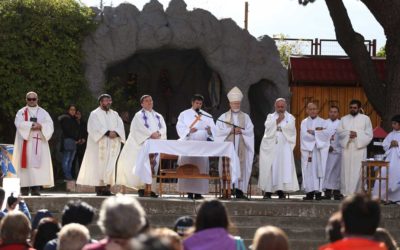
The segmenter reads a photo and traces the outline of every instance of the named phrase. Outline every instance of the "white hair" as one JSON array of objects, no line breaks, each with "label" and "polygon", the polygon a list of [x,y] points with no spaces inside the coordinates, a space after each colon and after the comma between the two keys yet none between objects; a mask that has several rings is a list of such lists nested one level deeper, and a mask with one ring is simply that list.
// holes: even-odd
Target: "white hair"
[{"label": "white hair", "polygon": [[277,98],[275,102],[275,104],[278,102],[282,101],[286,103],[286,100],[285,99],[281,97],[282,98]]},{"label": "white hair", "polygon": [[26,98],[28,98],[28,96],[33,95],[31,94],[35,95],[36,98],[38,98],[38,94],[36,92],[32,91],[31,91],[26,94]]},{"label": "white hair", "polygon": [[111,197],[103,201],[100,212],[98,224],[102,230],[104,234],[112,238],[130,238],[134,236],[142,229],[146,222],[146,216],[145,212],[143,208],[137,200],[131,197],[123,196],[114,196],[116,197]]}]

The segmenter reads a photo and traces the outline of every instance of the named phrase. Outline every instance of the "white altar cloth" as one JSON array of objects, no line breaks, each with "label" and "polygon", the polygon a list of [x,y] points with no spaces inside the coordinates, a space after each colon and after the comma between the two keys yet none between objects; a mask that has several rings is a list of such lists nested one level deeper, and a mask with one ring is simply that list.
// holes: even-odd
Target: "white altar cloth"
[{"label": "white altar cloth", "polygon": [[240,163],[232,142],[219,142],[199,141],[177,140],[157,140],[149,139],[144,144],[139,152],[136,162],[136,168],[134,174],[140,178],[143,183],[148,184],[152,184],[152,175],[149,158],[149,154],[156,153],[162,153],[181,156],[225,157],[230,157],[230,174],[232,183],[236,181],[240,176]]}]

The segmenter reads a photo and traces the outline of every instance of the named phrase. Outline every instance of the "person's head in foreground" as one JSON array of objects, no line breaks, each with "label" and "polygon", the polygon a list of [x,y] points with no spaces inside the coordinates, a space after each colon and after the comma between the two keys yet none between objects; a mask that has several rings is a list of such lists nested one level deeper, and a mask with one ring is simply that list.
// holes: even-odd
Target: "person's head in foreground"
[{"label": "person's head in foreground", "polygon": [[84,226],[80,224],[76,223],[71,223],[69,224],[64,226],[59,233],[58,238],[57,250],[80,250],[89,242],[90,238],[90,234],[88,229]]},{"label": "person's head in foreground", "polygon": [[146,224],[146,215],[144,210],[138,201],[132,197],[124,196],[121,195],[108,198],[103,201],[100,212],[98,224],[102,230],[105,235],[110,239],[122,245],[126,244],[126,241],[135,236],[139,233]]},{"label": "person's head in foreground", "polygon": [[255,233],[251,250],[288,250],[289,248],[288,238],[284,231],[277,227],[273,226],[265,226],[257,229],[256,233]]},{"label": "person's head in foreground", "polygon": [[0,227],[0,239],[3,245],[14,244],[27,245],[27,239],[29,238],[31,230],[31,225],[29,220],[26,215],[19,211],[11,211],[1,220]]},{"label": "person's head in foreground", "polygon": [[216,200],[206,200],[200,205],[196,219],[195,224],[195,232],[198,232],[202,230],[213,228],[223,228],[229,230],[231,224],[229,220],[228,214],[225,206],[220,201]]}]

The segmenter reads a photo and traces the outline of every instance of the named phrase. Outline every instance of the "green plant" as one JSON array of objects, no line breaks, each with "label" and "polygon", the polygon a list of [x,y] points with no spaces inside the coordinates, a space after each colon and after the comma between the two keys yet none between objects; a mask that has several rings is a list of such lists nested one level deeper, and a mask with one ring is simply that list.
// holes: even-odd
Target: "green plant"
[{"label": "green plant", "polygon": [[[3,102],[0,106],[0,114],[5,122],[0,129],[0,134],[4,135],[4,130],[12,128],[12,124],[16,111],[26,104],[24,98],[27,92],[31,90],[38,92],[41,105],[54,117],[63,112],[67,103],[75,103],[86,107],[92,101],[87,88],[82,65],[83,55],[81,48],[84,39],[96,26],[91,9],[80,4],[74,0],[0,0],[0,98]],[[0,138],[4,140],[9,138]]]}]

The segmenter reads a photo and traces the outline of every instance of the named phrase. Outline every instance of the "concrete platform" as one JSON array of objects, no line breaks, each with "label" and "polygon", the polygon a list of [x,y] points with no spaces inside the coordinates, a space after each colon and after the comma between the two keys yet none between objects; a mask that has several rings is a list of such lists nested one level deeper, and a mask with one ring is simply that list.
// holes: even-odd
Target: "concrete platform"
[{"label": "concrete platform", "polygon": [[[324,228],[329,217],[332,213],[338,209],[339,202],[335,201],[302,201],[300,195],[294,195],[288,200],[280,200],[276,199],[268,200],[262,200],[260,196],[253,196],[254,198],[249,201],[239,200],[221,200],[227,207],[231,219],[236,229],[232,233],[238,235],[245,239],[246,245],[250,245],[256,229],[261,226],[268,225],[272,225],[280,227],[287,233],[290,240],[291,249],[315,249],[326,242]],[[195,201],[180,197],[176,195],[169,195],[162,198],[137,198],[145,209],[152,226],[157,227],[163,226],[168,227],[172,227],[177,218],[184,215],[195,217],[197,208],[201,201]],[[64,193],[45,193],[39,197],[26,197],[25,199],[33,214],[39,209],[46,208],[50,210],[56,217],[60,217],[63,207],[69,200],[76,199],[80,199],[85,201],[98,209],[105,197],[98,197],[91,193],[70,194]],[[387,227],[397,240],[400,241],[400,206],[396,205],[387,205],[382,207],[382,226]],[[98,239],[104,237],[95,222],[90,227],[91,235]],[[137,197],[137,195],[128,194],[127,195]],[[214,198],[210,195],[205,198]]]}]

